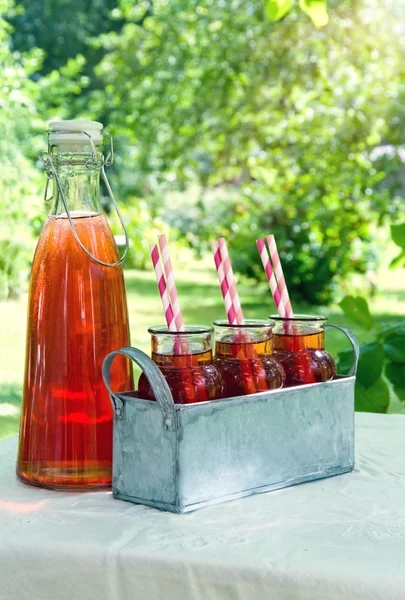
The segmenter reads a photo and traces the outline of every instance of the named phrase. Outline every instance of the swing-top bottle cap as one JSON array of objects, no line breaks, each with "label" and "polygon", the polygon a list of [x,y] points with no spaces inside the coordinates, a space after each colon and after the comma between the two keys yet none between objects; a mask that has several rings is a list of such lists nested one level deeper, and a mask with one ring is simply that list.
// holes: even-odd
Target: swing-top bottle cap
[{"label": "swing-top bottle cap", "polygon": [[49,142],[51,146],[60,145],[73,145],[75,146],[83,144],[90,145],[89,135],[95,145],[101,145],[103,138],[102,131],[103,127],[102,123],[94,121],[76,120],[62,120],[60,121],[54,121],[49,124]]}]

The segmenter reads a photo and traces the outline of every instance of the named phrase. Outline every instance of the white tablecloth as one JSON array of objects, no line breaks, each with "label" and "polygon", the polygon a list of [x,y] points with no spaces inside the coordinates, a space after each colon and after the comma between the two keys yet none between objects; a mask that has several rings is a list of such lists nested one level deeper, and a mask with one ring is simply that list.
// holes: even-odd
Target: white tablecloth
[{"label": "white tablecloth", "polygon": [[203,509],[187,515],[175,515],[113,499],[110,493],[61,493],[26,487],[16,482],[15,473],[16,437],[0,441],[0,600],[240,600],[325,600],[342,598],[405,599],[405,416],[358,414],[356,418],[356,465],[354,473],[306,484]]}]

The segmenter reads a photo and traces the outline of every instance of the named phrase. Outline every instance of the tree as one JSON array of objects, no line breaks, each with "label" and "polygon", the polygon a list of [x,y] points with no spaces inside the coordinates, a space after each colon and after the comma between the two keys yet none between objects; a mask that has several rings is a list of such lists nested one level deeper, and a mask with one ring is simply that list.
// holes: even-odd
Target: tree
[{"label": "tree", "polygon": [[39,119],[35,105],[36,89],[29,76],[37,67],[41,59],[41,53],[36,50],[24,55],[16,56],[12,53],[9,45],[10,25],[1,17],[13,9],[11,0],[0,0],[0,90],[0,152],[2,164],[0,171],[0,194],[1,198],[0,209],[0,299],[17,295],[27,279],[27,270],[33,249],[32,238],[32,227],[37,224],[39,188],[38,175],[31,162],[25,155],[26,148],[31,141],[29,133],[33,122]]},{"label": "tree", "polygon": [[[404,10],[395,3],[392,9],[380,0],[336,0],[329,3],[330,23],[317,30],[303,11],[319,26],[325,22],[325,3],[321,0],[260,0],[221,2],[201,0],[92,0],[72,11],[66,0],[23,2],[27,14],[14,17],[12,21],[31,30],[33,38],[27,44],[41,43],[45,67],[41,67],[40,52],[36,50],[37,67],[30,70],[30,79],[37,79],[35,102],[38,115],[102,119],[116,137],[118,148],[115,175],[122,195],[139,210],[139,196],[147,199],[153,213],[179,228],[191,245],[204,250],[210,237],[223,233],[230,241],[237,270],[250,276],[263,277],[253,238],[270,231],[275,232],[292,293],[316,302],[328,302],[338,285],[353,269],[362,272],[375,260],[374,225],[399,214],[403,202],[401,190],[392,199],[391,190],[380,186],[385,177],[385,165],[370,160],[370,151],[384,139],[397,139],[395,124],[400,105],[397,101],[404,50],[401,35],[393,35],[400,25]],[[58,22],[58,31],[76,42],[59,46],[53,32],[47,36],[49,18]],[[168,191],[188,191],[173,204]],[[90,5],[95,9],[91,25],[83,16]],[[25,42],[17,30],[13,36],[14,47]],[[32,21],[31,17],[43,8],[47,15]],[[54,15],[67,14],[66,19],[54,19]],[[390,163],[390,171],[397,171],[397,163]],[[99,15],[108,16],[106,24]]]},{"label": "tree", "polygon": [[[156,0],[152,12],[139,26],[136,22],[150,3],[121,1],[119,14],[126,22],[120,33],[104,36],[102,42],[108,51],[96,71],[105,84],[105,93],[96,91],[88,96],[91,112],[108,111],[111,129],[130,140],[130,167],[135,174],[136,189],[147,193],[159,187],[184,189],[196,182],[202,190],[197,202],[197,222],[189,221],[183,207],[180,214],[171,209],[171,219],[197,243],[221,232],[229,237],[238,259],[235,266],[242,272],[259,277],[261,272],[253,238],[273,230],[277,237],[291,290],[312,302],[328,302],[338,281],[351,270],[365,271],[373,255],[371,222],[385,214],[397,213],[397,208],[389,205],[388,194],[377,186],[385,174],[375,168],[367,155],[386,133],[385,111],[388,97],[396,94],[399,84],[396,71],[402,57],[391,31],[395,24],[378,0],[331,2],[329,26],[316,31],[310,21],[293,9],[280,23],[272,24],[265,16],[262,0],[224,2],[177,0]],[[220,186],[223,191],[225,210],[216,207],[218,217],[212,232],[203,227],[210,190]],[[232,202],[224,184],[235,189]]]},{"label": "tree", "polygon": [[38,47],[44,51],[44,58],[36,75],[36,79],[64,66],[68,60],[74,58],[79,54],[86,55],[86,74],[91,75],[93,68],[103,56],[100,48],[94,48],[91,44],[91,39],[101,34],[119,30],[123,23],[121,19],[114,19],[111,13],[117,6],[116,0],[17,0],[16,5],[18,9],[8,20],[13,27],[12,38],[13,48],[20,52],[26,52]]}]

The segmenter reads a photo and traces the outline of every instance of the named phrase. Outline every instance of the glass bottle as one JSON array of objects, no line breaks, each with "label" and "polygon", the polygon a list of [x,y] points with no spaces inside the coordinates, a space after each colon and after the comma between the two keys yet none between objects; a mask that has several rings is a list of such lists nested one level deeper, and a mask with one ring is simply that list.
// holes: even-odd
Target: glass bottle
[{"label": "glass bottle", "polygon": [[323,382],[332,379],[336,373],[336,367],[333,357],[325,350],[324,339],[324,326],[327,319],[321,316],[299,315],[289,318],[282,318],[276,315],[271,315],[271,319],[275,322],[274,355],[283,366],[286,376],[286,387],[310,383]]},{"label": "glass bottle", "polygon": [[[187,325],[184,332],[174,332],[169,330],[164,326],[154,326],[148,330],[151,335],[151,342],[152,358],[159,367],[169,385],[175,404],[186,404],[223,398],[224,390],[223,380],[217,368],[213,363],[212,350],[212,336],[213,328],[197,325]],[[154,400],[154,396],[148,381],[142,373],[138,385],[139,394],[141,398]]]},{"label": "glass bottle", "polygon": [[241,325],[231,325],[226,321],[215,321],[215,361],[224,379],[226,396],[229,397],[250,394],[282,387],[284,379],[283,369],[273,356],[273,331],[274,321],[250,320]]},{"label": "glass bottle", "polygon": [[[102,149],[102,124],[94,122],[63,121],[51,124],[48,152],[44,161],[48,175],[53,181],[53,205],[38,242],[33,261],[29,295],[25,375],[17,466],[17,476],[22,482],[57,489],[87,489],[111,486],[112,461],[112,407],[100,373],[103,360],[110,351],[130,344],[126,298],[121,261],[113,236],[100,207],[100,169],[106,182]],[[122,391],[132,389],[132,370],[127,360],[121,358],[114,363],[113,376],[115,389]]]}]

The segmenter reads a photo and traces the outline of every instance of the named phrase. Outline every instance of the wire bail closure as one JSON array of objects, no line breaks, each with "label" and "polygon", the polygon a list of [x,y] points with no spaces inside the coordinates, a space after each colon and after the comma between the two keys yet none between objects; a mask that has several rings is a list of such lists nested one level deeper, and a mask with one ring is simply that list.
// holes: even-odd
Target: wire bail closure
[{"label": "wire bail closure", "polygon": [[[114,267],[122,264],[129,250],[129,237],[124,222],[113,193],[105,171],[105,166],[112,166],[114,159],[113,141],[111,135],[105,131],[101,134],[108,137],[110,145],[109,151],[106,158],[97,159],[96,149],[92,137],[85,131],[63,130],[58,130],[54,131],[48,130],[48,151],[41,152],[39,157],[43,164],[47,175],[46,185],[44,195],[44,201],[49,202],[53,199],[53,195],[48,198],[49,181],[54,178],[56,182],[69,222],[72,232],[77,242],[81,248],[93,261],[102,266],[109,267]],[[125,247],[124,252],[118,261],[111,263],[107,263],[99,259],[86,249],[81,241],[75,229],[73,222],[61,184],[51,156],[51,149],[49,139],[50,133],[55,134],[82,134],[88,137],[91,148],[92,158],[87,160],[85,164],[88,169],[101,168],[101,174],[111,200],[119,218],[125,237]]]}]

